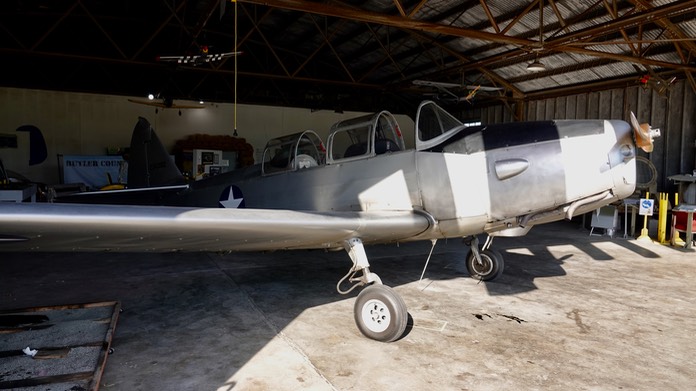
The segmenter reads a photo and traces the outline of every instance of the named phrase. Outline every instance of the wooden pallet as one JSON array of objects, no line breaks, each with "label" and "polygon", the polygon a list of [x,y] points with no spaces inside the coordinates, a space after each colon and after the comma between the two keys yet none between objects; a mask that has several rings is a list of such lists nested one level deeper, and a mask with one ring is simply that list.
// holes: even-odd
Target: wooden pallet
[{"label": "wooden pallet", "polygon": [[[41,307],[0,311],[0,389],[43,390],[98,390],[101,378],[111,346],[112,340],[120,310],[120,302],[100,302],[95,303]],[[38,352],[33,356],[26,354],[23,350],[27,347]]]}]

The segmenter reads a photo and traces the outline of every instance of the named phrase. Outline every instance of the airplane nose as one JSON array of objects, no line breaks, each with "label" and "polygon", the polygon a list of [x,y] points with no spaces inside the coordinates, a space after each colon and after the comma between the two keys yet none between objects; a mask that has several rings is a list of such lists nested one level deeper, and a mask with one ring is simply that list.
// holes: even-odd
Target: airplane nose
[{"label": "airplane nose", "polygon": [[634,113],[632,111],[630,114],[631,126],[632,126],[636,142],[636,146],[640,148],[644,151],[649,153],[653,151],[654,138],[660,137],[661,133],[659,128],[653,128],[647,123],[640,124],[637,119]]},{"label": "airplane nose", "polygon": [[[637,182],[636,171],[636,152],[630,125],[623,121],[607,121],[604,125],[612,128],[615,138],[609,152],[609,163],[612,173],[614,185],[614,193],[620,198],[624,198],[633,194]],[[612,134],[608,130],[607,134]]]}]

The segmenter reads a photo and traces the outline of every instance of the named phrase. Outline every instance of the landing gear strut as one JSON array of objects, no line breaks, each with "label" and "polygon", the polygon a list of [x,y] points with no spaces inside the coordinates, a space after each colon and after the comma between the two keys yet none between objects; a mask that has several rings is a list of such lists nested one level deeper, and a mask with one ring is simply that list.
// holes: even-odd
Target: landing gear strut
[{"label": "landing gear strut", "polygon": [[464,237],[465,244],[471,247],[467,255],[466,260],[466,266],[469,273],[472,278],[482,281],[490,281],[501,275],[504,269],[504,260],[501,254],[497,251],[490,248],[492,243],[493,237],[489,236],[479,252],[478,245],[478,238],[475,236]]},{"label": "landing gear strut", "polygon": [[[337,291],[342,294],[347,294],[360,286],[369,285],[358,296],[354,305],[354,318],[357,326],[361,333],[367,337],[382,342],[391,342],[401,337],[407,327],[408,314],[406,306],[402,298],[390,287],[383,285],[380,278],[369,270],[369,264],[361,239],[351,239],[345,242],[344,246],[354,264],[347,274],[337,283]],[[347,280],[353,284],[349,289],[342,290],[340,285]]]}]

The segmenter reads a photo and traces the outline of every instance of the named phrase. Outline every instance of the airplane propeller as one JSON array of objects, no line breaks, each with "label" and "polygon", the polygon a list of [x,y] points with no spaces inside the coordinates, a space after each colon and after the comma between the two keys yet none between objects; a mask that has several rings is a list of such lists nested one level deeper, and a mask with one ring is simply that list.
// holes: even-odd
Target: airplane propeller
[{"label": "airplane propeller", "polygon": [[636,141],[636,145],[644,151],[649,153],[653,151],[654,142],[654,138],[660,137],[661,133],[659,128],[652,128],[648,123],[644,123],[640,124],[637,119],[634,113],[631,111],[631,123],[635,137]]}]

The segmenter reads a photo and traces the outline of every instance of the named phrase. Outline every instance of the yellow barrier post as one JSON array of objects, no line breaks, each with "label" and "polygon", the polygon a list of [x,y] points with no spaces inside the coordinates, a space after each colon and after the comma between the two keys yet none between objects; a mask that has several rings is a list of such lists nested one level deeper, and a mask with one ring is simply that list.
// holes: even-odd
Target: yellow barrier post
[{"label": "yellow barrier post", "polygon": [[[678,231],[674,230],[672,230],[671,235],[671,239],[670,241],[672,246],[681,247],[685,246],[685,242],[681,239]],[[675,200],[674,204],[675,206],[679,204],[679,197],[678,193],[675,193]]]},{"label": "yellow barrier post", "polygon": [[666,237],[667,221],[668,197],[668,193],[659,193],[659,202],[658,206],[659,210],[658,217],[658,230],[657,234],[658,238],[658,242],[662,244],[667,244]]}]

